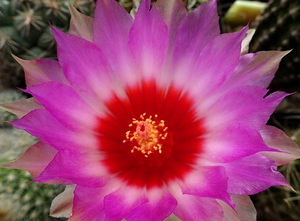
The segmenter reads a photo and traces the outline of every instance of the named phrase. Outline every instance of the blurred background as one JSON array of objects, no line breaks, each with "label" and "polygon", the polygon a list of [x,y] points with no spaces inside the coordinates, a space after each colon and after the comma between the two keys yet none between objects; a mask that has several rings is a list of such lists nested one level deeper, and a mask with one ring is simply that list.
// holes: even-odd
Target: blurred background
[{"label": "blurred background", "polygon": [[[270,91],[282,90],[293,94],[286,98],[271,117],[269,123],[283,130],[300,145],[300,94],[296,92],[300,90],[300,0],[272,0],[250,1],[218,0],[218,12],[220,16],[221,31],[225,33],[238,31],[247,24],[256,31],[250,44],[250,52],[266,50],[292,50],[282,61],[274,79],[269,87]],[[22,92],[16,88],[25,88],[25,82],[23,70],[10,55],[13,54],[23,59],[31,60],[39,58],[49,58],[56,59],[56,46],[49,29],[49,24],[66,32],[68,31],[70,18],[69,4],[74,6],[77,10],[92,17],[95,4],[95,0],[0,0],[0,104],[6,103],[28,97],[29,95]],[[59,193],[63,191],[63,187],[59,185],[42,185],[38,183],[26,183],[31,181],[30,175],[26,171],[0,168],[0,221],[35,221],[66,220],[49,217],[49,209],[53,198]],[[283,187],[273,187],[252,197],[258,212],[258,221],[295,221],[300,220],[300,161],[298,160],[278,168],[284,175],[294,188],[296,192]],[[14,115],[0,109],[0,164],[16,159],[31,145],[38,140],[25,132],[13,128],[3,121],[10,121],[16,119]],[[129,13],[134,14],[139,4],[140,0],[117,0]],[[207,0],[183,0],[188,10],[192,11]]]}]

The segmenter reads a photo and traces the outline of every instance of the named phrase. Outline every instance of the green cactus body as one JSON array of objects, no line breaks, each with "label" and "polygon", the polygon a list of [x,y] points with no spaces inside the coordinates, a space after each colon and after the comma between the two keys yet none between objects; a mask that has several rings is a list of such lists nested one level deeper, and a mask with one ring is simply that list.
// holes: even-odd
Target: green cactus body
[{"label": "green cactus body", "polygon": [[55,57],[55,45],[49,29],[49,23],[55,27],[67,31],[69,26],[70,16],[68,5],[72,5],[84,14],[92,15],[94,8],[94,0],[40,0],[36,1],[30,0],[0,0],[0,53],[3,53],[2,57],[6,59],[11,58],[10,53],[12,53],[21,58],[28,59],[35,59],[41,57]]},{"label": "green cactus body", "polygon": [[[46,185],[39,183],[27,183],[33,180],[31,176],[27,171],[12,169],[0,168],[0,221],[43,221],[60,220],[49,217],[49,209],[52,201],[55,196],[62,192],[64,187],[59,185]],[[23,154],[26,149],[38,141],[38,139],[23,131],[13,128],[7,123],[4,121],[12,121],[18,119],[15,115],[0,108],[0,165],[7,162],[12,161],[16,159]],[[0,91],[0,104],[8,103],[14,101],[24,98],[26,98],[21,91],[8,89],[6,90]]]},{"label": "green cactus body", "polygon": [[63,186],[53,185],[46,185],[39,183],[28,183],[33,179],[27,171],[19,170],[12,169],[0,168],[0,221],[22,221],[26,220],[35,221],[39,221],[64,220],[60,219],[53,218],[49,216],[49,211],[52,199],[61,192],[63,191]]},{"label": "green cactus body", "polygon": [[[20,91],[11,89],[8,89],[0,91],[0,105],[3,104],[12,102],[18,100],[26,98],[26,96]],[[16,115],[13,114],[5,110],[0,107],[0,128],[6,127],[10,127],[12,126],[8,123],[6,122],[12,121],[17,119]]]},{"label": "green cactus body", "polygon": [[[26,220],[31,221],[44,221],[65,220],[63,219],[56,219],[49,216],[49,209],[52,201],[55,196],[62,192],[64,187],[60,185],[46,185],[34,182],[32,183],[28,183],[33,180],[31,176],[27,171],[14,169],[0,168],[0,221],[22,221]],[[2,164],[15,159],[23,153],[27,148],[29,146],[37,142],[37,138],[33,137],[26,132],[12,128],[0,128],[0,164]]]},{"label": "green cactus body", "polygon": [[270,90],[283,90],[291,92],[298,90],[300,90],[300,25],[300,1],[288,0],[271,0],[262,14],[259,19],[257,29],[250,45],[250,51],[253,52],[264,50],[292,50],[287,56],[283,58],[274,80],[270,86]]},{"label": "green cactus body", "polygon": [[70,16],[69,5],[73,6],[82,13],[92,16],[95,4],[94,0],[0,0],[0,77],[0,89],[20,87],[24,87],[24,76],[19,64],[15,61],[11,55],[12,54],[23,59],[30,60],[41,58],[56,58],[56,46],[50,30],[50,24],[55,27],[66,32],[67,32],[69,28]]}]

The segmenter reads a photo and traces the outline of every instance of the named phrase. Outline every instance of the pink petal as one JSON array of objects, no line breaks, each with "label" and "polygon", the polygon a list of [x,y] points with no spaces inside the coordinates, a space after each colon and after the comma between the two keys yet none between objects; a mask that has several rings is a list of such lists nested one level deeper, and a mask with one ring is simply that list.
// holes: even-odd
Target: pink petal
[{"label": "pink petal", "polygon": [[58,122],[47,110],[43,109],[37,109],[32,111],[28,114],[19,120],[11,122],[12,125],[17,128],[26,131],[32,135],[37,137],[56,149],[61,150],[67,149],[80,151],[95,150],[98,146],[98,142],[94,135],[83,132],[77,133],[68,129]]},{"label": "pink petal", "polygon": [[182,19],[182,21],[179,27],[175,45],[174,54],[174,64],[180,62],[184,62],[186,57],[193,59],[197,59],[201,51],[208,42],[212,39],[216,37],[220,34],[219,25],[219,18],[217,12],[217,5],[215,0],[201,4],[196,10],[195,10],[186,17]]},{"label": "pink petal", "polygon": [[266,125],[260,132],[265,142],[269,147],[282,151],[283,152],[261,152],[261,154],[265,156],[269,159],[273,161],[275,161],[276,165],[282,165],[300,158],[300,149],[297,144],[293,141],[282,131],[274,127]]},{"label": "pink petal", "polygon": [[69,6],[71,15],[70,25],[69,34],[75,35],[79,37],[83,38],[88,41],[92,42],[93,40],[93,18],[92,18],[81,13],[76,10],[74,6],[71,5]]},{"label": "pink petal", "polygon": [[[175,42],[180,25],[182,21],[187,15],[187,11],[185,6],[182,1],[183,0],[167,0],[169,1],[162,0],[158,0],[155,4],[155,6],[163,18],[168,27],[169,41],[169,50],[170,56],[173,51]],[[198,26],[194,27],[197,28]]]},{"label": "pink petal", "polygon": [[1,107],[7,111],[14,113],[18,118],[20,118],[24,116],[34,109],[41,109],[44,107],[40,105],[35,101],[35,98],[30,98],[28,99],[23,99],[19,100],[9,103],[5,104],[1,104],[0,107]]},{"label": "pink petal", "polygon": [[202,155],[202,157],[210,160],[216,162],[231,162],[239,159],[256,153],[260,151],[277,151],[274,149],[270,148],[266,145],[261,137],[260,133],[246,124],[233,124],[225,128],[212,132],[208,135],[204,142],[204,152]]},{"label": "pink petal", "polygon": [[281,60],[289,52],[271,51],[261,51],[263,52],[258,52],[254,54],[247,54],[241,57],[237,66],[233,74],[224,87],[230,89],[233,84],[238,87],[238,86],[249,85],[255,85],[267,88],[273,78]]},{"label": "pink petal", "polygon": [[116,185],[113,184],[115,183],[109,183],[103,187],[99,188],[89,188],[77,185],[75,190],[74,192],[74,196],[72,214],[69,220],[70,221],[90,221],[92,220],[107,221],[109,220],[107,216],[105,215],[104,210],[104,202],[103,200],[105,196],[114,191],[115,191]]},{"label": "pink petal", "polygon": [[64,76],[60,65],[57,61],[48,59],[40,59],[32,61],[28,61],[20,59],[21,58],[14,57],[20,65],[24,68],[26,81],[26,85],[29,86],[44,83],[50,81],[55,81],[60,82],[66,84],[68,84]]},{"label": "pink petal", "polygon": [[123,80],[127,80],[130,75],[134,79],[134,75],[132,69],[131,57],[128,46],[128,41],[129,31],[131,27],[133,19],[127,12],[124,8],[119,5],[115,0],[102,0],[97,2],[95,13],[95,17],[93,25],[94,29],[94,43],[100,48],[107,58],[108,62],[115,72],[125,75]]},{"label": "pink petal", "polygon": [[218,200],[218,203],[222,206],[223,212],[224,210],[225,221],[256,221],[256,210],[249,196],[245,195],[240,196],[236,195],[231,195],[231,197],[236,205],[234,209],[227,205],[227,204],[223,202]]},{"label": "pink petal", "polygon": [[104,201],[104,209],[107,216],[110,220],[122,220],[125,216],[126,215],[139,206],[143,204],[148,201],[148,200],[144,193],[140,190],[139,189],[122,187],[118,190],[105,196]]},{"label": "pink petal", "polygon": [[141,220],[145,221],[162,220],[170,216],[173,212],[177,205],[177,202],[172,195],[168,192],[163,190],[159,191],[153,191],[156,193],[153,193],[155,197],[153,200],[150,196],[149,202],[143,204],[138,207],[134,210],[133,209],[132,213],[125,217],[126,220],[131,221],[141,221]]},{"label": "pink petal", "polygon": [[205,197],[217,199],[220,199],[227,203],[232,205],[231,199],[227,192],[227,176],[224,168],[218,166],[212,167],[208,167],[202,166],[204,167],[199,167],[199,169],[190,173],[187,177],[185,177],[182,183],[180,183],[181,188],[183,194],[194,195],[201,197]]},{"label": "pink petal", "polygon": [[[69,85],[69,83],[65,77],[63,71],[63,70],[59,62],[55,60],[49,59],[39,59],[35,61],[37,64],[46,75],[49,79],[51,81],[58,82],[64,84]],[[27,86],[29,86],[28,83]],[[41,83],[43,83],[42,81]]]},{"label": "pink petal", "polygon": [[101,104],[105,99],[109,99],[112,85],[111,77],[112,75],[110,68],[107,63],[103,54],[97,46],[90,42],[76,36],[66,34],[56,29],[52,28],[53,33],[58,45],[58,58],[63,68],[66,77],[70,83],[87,101],[90,105]]},{"label": "pink petal", "polygon": [[1,167],[13,168],[18,169],[27,170],[33,177],[37,177],[39,174],[43,172],[43,171],[52,160],[57,153],[57,150],[56,150],[50,146],[40,141],[40,142],[37,143],[33,145],[20,157],[17,160],[1,165]]},{"label": "pink petal", "polygon": [[[177,216],[182,220],[195,221],[203,220],[204,221],[218,221],[223,219],[223,213],[222,209],[215,199],[205,198],[195,196],[191,195],[183,195],[179,197],[177,197],[178,205],[173,213]],[[227,204],[222,201],[226,206]]]},{"label": "pink petal", "polygon": [[243,195],[250,195],[255,194],[264,190],[271,186],[280,185],[290,188],[290,186],[282,175],[282,174],[276,171],[276,167],[274,163],[263,156],[259,154],[255,154],[226,164],[221,164],[226,168],[226,172],[228,176],[228,191],[230,194]]},{"label": "pink petal", "polygon": [[89,153],[80,153],[73,151],[66,150],[62,151],[59,151],[54,158],[40,175],[33,180],[44,183],[53,180],[58,181],[67,185],[72,184],[76,184],[88,187],[95,188],[101,187],[107,183],[107,177],[105,177],[106,169],[104,166],[99,163],[99,157],[95,156],[95,154]]},{"label": "pink petal", "polygon": [[[196,80],[196,78],[199,78],[199,72],[200,70],[201,79],[199,83],[194,85],[197,87],[203,87],[204,90],[201,92],[206,93],[202,96],[208,95],[213,92],[226,82],[227,79],[229,79],[238,62],[241,48],[241,44],[246,35],[247,28],[243,28],[240,32],[234,33],[224,34],[217,37],[211,41],[205,46],[201,52],[197,63],[194,68],[194,74],[192,80]],[[230,54],[227,52],[230,51]]]},{"label": "pink petal", "polygon": [[48,110],[51,115],[55,117],[58,121],[66,127],[74,131],[91,131],[96,125],[96,120],[97,114],[78,94],[74,89],[66,85],[60,83],[54,82],[49,82],[43,84],[31,86],[26,91],[32,94],[39,102],[42,105]]},{"label": "pink petal", "polygon": [[232,89],[219,99],[210,108],[208,104],[202,104],[208,106],[207,109],[209,110],[201,110],[206,113],[205,116],[207,128],[215,131],[217,127],[227,126],[233,122],[247,124],[255,129],[260,130],[267,122],[270,116],[274,111],[278,105],[287,94],[282,92],[276,92],[264,98],[268,90],[257,86],[244,86],[244,87]]},{"label": "pink petal", "polygon": [[55,217],[68,217],[71,215],[73,203],[74,194],[73,193],[76,186],[74,185],[68,185],[62,193],[55,197],[51,204],[50,211],[50,216]]},{"label": "pink petal", "polygon": [[[147,78],[151,77],[156,76],[162,71],[162,67],[164,62],[168,44],[168,32],[166,24],[164,22],[162,17],[154,6],[150,9],[150,0],[144,0],[141,4],[137,12],[132,26],[130,30],[129,39],[129,47],[134,59],[135,64],[134,64],[137,68],[138,73],[143,75]],[[136,76],[137,78],[140,76]]]},{"label": "pink petal", "polygon": [[177,85],[181,86],[191,93],[191,95],[197,97],[197,99],[205,101],[209,97],[216,95],[222,95],[222,93],[217,93],[220,89],[231,76],[239,60],[242,40],[245,38],[247,29],[245,28],[236,33],[223,34],[216,37],[206,44],[204,48],[195,55],[186,55],[185,57],[181,57],[180,60],[173,64],[172,74]]}]

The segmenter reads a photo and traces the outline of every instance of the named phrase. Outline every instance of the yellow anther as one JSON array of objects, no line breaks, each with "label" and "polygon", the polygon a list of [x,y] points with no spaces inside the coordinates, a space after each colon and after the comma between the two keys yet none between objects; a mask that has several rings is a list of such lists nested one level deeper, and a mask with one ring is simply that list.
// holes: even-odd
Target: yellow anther
[{"label": "yellow anther", "polygon": [[165,127],[165,121],[163,120],[158,121],[158,116],[156,113],[153,118],[153,116],[146,117],[146,113],[140,114],[140,120],[135,119],[137,118],[132,118],[132,123],[129,124],[129,128],[130,127],[136,126],[135,131],[129,129],[125,134],[127,140],[123,140],[123,144],[128,141],[136,143],[131,150],[131,153],[134,153],[134,149],[140,152],[146,157],[152,154],[157,150],[160,155],[163,149],[161,141],[166,139],[168,135],[167,131],[169,127]]}]

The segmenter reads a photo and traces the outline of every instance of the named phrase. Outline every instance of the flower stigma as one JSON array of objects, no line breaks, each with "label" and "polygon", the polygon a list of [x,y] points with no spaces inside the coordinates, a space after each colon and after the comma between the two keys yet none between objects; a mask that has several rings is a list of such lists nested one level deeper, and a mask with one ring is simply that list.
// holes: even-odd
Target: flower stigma
[{"label": "flower stigma", "polygon": [[135,150],[141,152],[146,158],[150,155],[155,152],[161,154],[162,154],[163,150],[163,142],[168,136],[168,127],[165,126],[165,120],[157,120],[158,116],[157,114],[152,117],[152,115],[146,118],[146,113],[140,114],[140,120],[136,119],[137,118],[132,118],[132,123],[128,125],[131,128],[135,128],[135,130],[131,129],[126,132],[126,139],[122,143],[129,142],[133,142],[133,148],[131,149],[131,153],[134,153]]}]

